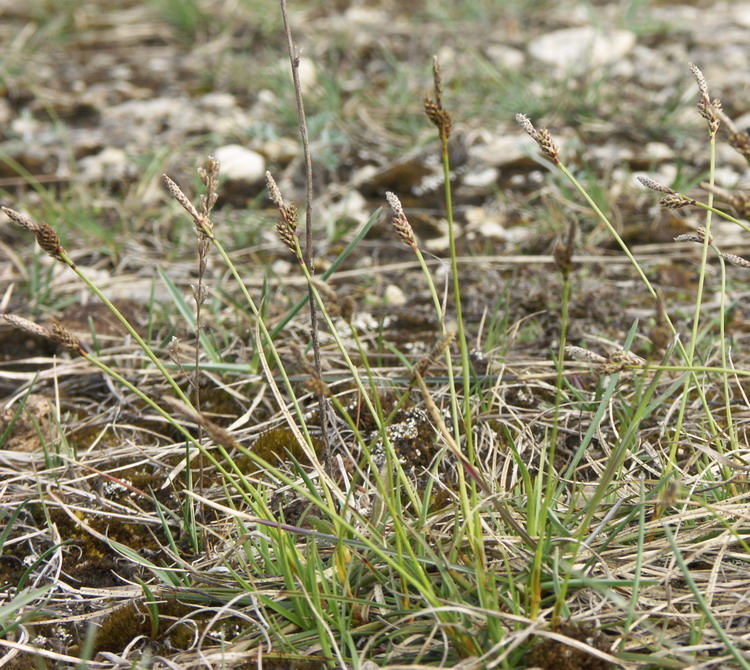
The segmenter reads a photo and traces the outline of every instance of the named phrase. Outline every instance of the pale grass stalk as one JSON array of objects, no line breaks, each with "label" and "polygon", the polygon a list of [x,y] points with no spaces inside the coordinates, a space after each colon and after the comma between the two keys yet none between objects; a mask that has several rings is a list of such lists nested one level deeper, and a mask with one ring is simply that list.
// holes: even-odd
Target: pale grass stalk
[{"label": "pale grass stalk", "polygon": [[570,294],[570,280],[566,274],[563,278],[563,287],[560,338],[556,363],[557,374],[556,378],[553,423],[549,441],[545,440],[542,449],[540,467],[540,473],[544,472],[544,460],[547,460],[546,482],[544,488],[544,501],[537,507],[538,517],[534,519],[534,528],[528,529],[532,535],[539,535],[529,580],[530,590],[530,618],[534,619],[538,617],[541,606],[542,596],[541,582],[543,565],[547,543],[546,535],[548,530],[547,522],[548,510],[554,505],[554,490],[560,479],[555,470],[555,458],[560,416],[560,407],[562,400],[562,388],[568,325],[568,313]]},{"label": "pale grass stalk", "polygon": [[[685,360],[687,365],[691,366],[694,362],[698,336],[709,248],[711,244],[711,237],[712,207],[714,195],[709,189],[708,198],[708,207],[705,218],[705,233],[702,246],[697,290],[696,295],[691,336]],[[688,377],[685,381],[668,460],[665,476],[669,476],[675,466],[677,453],[682,435],[682,426],[684,421],[692,378]],[[710,151],[709,164],[709,187],[714,186],[716,163],[716,133],[719,123],[713,124],[709,122]],[[718,436],[718,428],[712,420],[712,426],[718,449],[722,448],[721,441]],[[707,91],[702,90],[703,99],[708,99]],[[697,388],[699,386],[697,376],[694,379]],[[702,74],[698,80],[701,87]]]},{"label": "pale grass stalk", "polygon": [[56,235],[47,224],[37,224],[28,217],[6,207],[2,207],[3,211],[15,222],[34,233],[40,246],[54,258],[62,262],[75,272],[94,295],[100,299],[107,308],[117,319],[156,367],[180,399],[188,405],[192,406],[190,401],[169,372],[160,361],[151,348],[116,307],[88,277],[68,255],[59,243]]},{"label": "pale grass stalk", "polygon": [[[274,362],[282,375],[285,386],[292,403],[304,436],[303,442],[307,445],[313,456],[311,464],[326,485],[323,489],[330,506],[332,505],[331,491],[335,490],[335,486],[325,471],[318,458],[314,455],[313,442],[302,411],[280,357],[258,307],[249,292],[236,267],[221,243],[216,237],[212,229],[199,217],[195,220],[197,225],[201,227],[207,238],[211,240],[231,274],[256,320],[257,326],[272,355]],[[173,181],[165,176],[166,185],[174,195]],[[292,424],[297,425],[293,421],[289,428],[294,429]]]},{"label": "pale grass stalk", "polygon": [[[613,225],[580,183],[557,157],[555,165],[571,183],[595,213],[597,217],[605,226],[632,265],[641,280],[654,300],[658,300],[657,292],[632,253]],[[669,315],[665,314],[665,321],[676,340],[676,347],[682,359],[686,361],[695,390],[698,395],[711,430],[712,439],[718,444],[720,440],[719,436],[721,432],[711,412],[695,371],[691,367],[693,363],[689,360],[688,351],[678,336],[678,332]],[[668,462],[674,464],[673,454],[669,456]]]},{"label": "pale grass stalk", "polygon": [[[414,252],[426,281],[440,325],[442,335],[448,335],[445,312],[432,276],[399,199],[395,194],[388,192],[386,198],[394,212],[395,216],[392,224],[401,238]],[[454,440],[456,444],[460,444],[461,438],[459,415],[459,404],[454,373],[452,356],[448,347],[444,355],[447,371],[451,408],[451,414],[454,418],[453,425]],[[467,493],[463,468],[459,468],[459,490],[463,515],[468,518],[472,504]],[[471,424],[466,424],[467,430],[471,430]],[[468,389],[464,388],[465,394]],[[455,244],[453,249],[455,253]]]},{"label": "pale grass stalk", "polygon": [[[286,4],[286,0],[279,0],[287,43],[287,49],[290,61],[297,111],[300,123],[299,127],[302,144],[305,169],[306,198],[305,237],[305,248],[304,261],[308,270],[312,276],[315,272],[313,241],[313,210],[314,196],[313,187],[314,186],[312,156],[310,148],[302,88],[299,76],[300,53],[294,42]],[[318,316],[313,295],[309,292],[309,301],[312,341],[315,367],[318,376],[322,378],[322,367],[320,350]],[[323,395],[318,393],[318,400],[322,421],[322,437],[326,454],[326,459],[330,458],[327,405]]]}]

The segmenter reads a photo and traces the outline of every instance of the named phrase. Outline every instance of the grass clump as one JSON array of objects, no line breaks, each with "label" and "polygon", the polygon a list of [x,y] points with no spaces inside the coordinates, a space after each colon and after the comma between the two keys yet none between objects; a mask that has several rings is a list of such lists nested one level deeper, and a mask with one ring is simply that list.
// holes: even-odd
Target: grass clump
[{"label": "grass clump", "polygon": [[[662,206],[705,210],[705,225],[676,240],[700,244],[693,306],[688,323],[678,323],[645,268],[594,199],[564,163],[564,148],[523,114],[517,120],[627,258],[657,319],[658,338],[634,321],[619,341],[571,335],[582,233],[575,218],[564,227],[550,257],[545,296],[560,307],[545,357],[518,361],[514,347],[522,325],[509,319],[509,299],[497,300],[484,330],[470,318],[456,237],[449,146],[455,113],[447,109],[438,59],[433,62],[434,91],[423,106],[438,135],[448,236],[446,289],[442,290],[398,192],[387,192],[393,235],[412,252],[433,312],[431,342],[416,353],[384,340],[356,321],[356,300],[333,286],[337,272],[374,220],[367,222],[323,273],[316,274],[312,248],[312,180],[308,151],[305,215],[287,199],[271,173],[265,175],[269,197],[277,212],[276,234],[309,293],[287,309],[274,311],[272,290],[250,286],[213,215],[220,193],[220,165],[210,157],[197,173],[204,192],[195,200],[170,176],[163,179],[169,193],[190,217],[197,242],[197,269],[188,302],[164,270],[165,284],[183,318],[184,340],[154,336],[162,326],[152,306],[147,332],[130,321],[65,248],[54,228],[8,206],[2,208],[61,268],[74,273],[117,320],[132,346],[93,341],[64,324],[3,312],[4,323],[67,350],[56,371],[24,388],[23,402],[49,379],[84,373],[105,381],[100,420],[71,440],[75,385],[56,386],[47,429],[39,431],[47,460],[26,470],[4,465],[10,503],[0,508],[0,557],[15,563],[1,586],[0,641],[12,653],[50,665],[111,659],[143,667],[164,657],[172,666],[355,667],[398,665],[523,668],[706,667],[749,666],[740,581],[749,558],[745,528],[747,488],[743,381],[750,371],[735,364],[729,345],[728,264],[747,267],[745,258],[722,250],[710,230],[714,215],[747,226],[714,206],[712,177],[706,203],[644,177],[642,184],[663,194]],[[712,176],[718,128],[730,127],[730,143],[743,153],[750,144],[711,98],[700,71],[693,67],[700,88],[699,110],[708,123]],[[247,410],[239,417],[206,399],[214,389]],[[84,584],[72,565],[85,554],[86,572],[105,573],[100,582]],[[62,628],[57,647],[30,633],[56,623]],[[87,602],[87,611],[69,615],[69,593]],[[721,299],[707,311],[704,296],[712,282]],[[228,317],[208,307],[212,295],[230,307]],[[186,15],[182,29],[193,35],[202,19]],[[742,196],[720,192],[739,211]],[[238,311],[247,342],[236,336]],[[219,278],[209,270],[214,261],[224,268]],[[310,324],[297,316],[307,304]]]}]

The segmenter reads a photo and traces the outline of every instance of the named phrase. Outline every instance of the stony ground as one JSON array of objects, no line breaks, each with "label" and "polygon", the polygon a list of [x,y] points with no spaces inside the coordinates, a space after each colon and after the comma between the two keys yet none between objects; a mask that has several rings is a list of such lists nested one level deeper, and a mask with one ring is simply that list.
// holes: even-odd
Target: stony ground
[{"label": "stony ground", "polygon": [[[316,168],[316,239],[321,268],[346,234],[384,203],[384,190],[394,190],[410,210],[417,232],[429,251],[443,253],[447,243],[436,140],[422,113],[422,96],[431,90],[431,56],[438,54],[446,79],[446,103],[454,114],[453,162],[461,251],[491,257],[484,269],[506,275],[536,274],[571,215],[581,222],[583,254],[593,257],[593,275],[602,273],[596,260],[609,254],[612,243],[587,213],[555,175],[551,176],[513,120],[517,111],[550,128],[563,146],[563,159],[589,184],[626,239],[663,260],[674,234],[695,223],[688,215],[661,214],[652,195],[635,185],[634,174],[646,172],[660,181],[687,189],[701,180],[708,161],[705,137],[693,105],[697,93],[686,63],[695,61],[740,128],[750,103],[745,32],[750,24],[750,3],[627,5],[528,4],[520,9],[476,1],[460,11],[449,3],[359,3],[354,6],[292,2],[291,16],[302,59],[301,72]],[[226,176],[218,217],[230,246],[265,264],[280,253],[266,216],[263,171],[270,168],[287,198],[302,198],[301,151],[279,16],[259,3],[210,2],[180,11],[181,3],[147,2],[61,4],[54,13],[46,3],[3,3],[0,185],[6,201],[59,223],[64,241],[111,283],[115,295],[142,301],[150,285],[153,263],[170,262],[178,280],[192,270],[191,228],[166,203],[159,176],[165,172],[187,187],[195,184],[194,169],[208,153],[220,158]],[[393,243],[384,218],[362,248],[365,257],[356,266],[409,259],[408,252]],[[724,144],[719,147],[717,183],[732,188],[746,174],[746,162]],[[370,288],[395,309],[407,299],[393,282],[383,279]],[[23,256],[17,233],[4,226],[2,239]],[[661,269],[666,284],[684,281],[669,263]],[[723,244],[743,245],[743,237],[728,227]],[[19,270],[8,255],[4,282],[14,281]],[[274,269],[283,275],[289,267],[280,261]]]}]

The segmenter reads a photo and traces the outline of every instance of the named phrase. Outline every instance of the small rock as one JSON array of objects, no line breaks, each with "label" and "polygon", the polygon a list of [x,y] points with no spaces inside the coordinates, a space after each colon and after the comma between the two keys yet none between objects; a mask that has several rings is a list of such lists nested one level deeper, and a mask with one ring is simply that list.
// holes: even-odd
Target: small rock
[{"label": "small rock", "polygon": [[466,230],[473,237],[478,236],[482,238],[503,241],[507,240],[507,231],[497,218],[488,214],[486,210],[482,207],[472,207],[466,211],[465,216],[467,223]]},{"label": "small rock", "polygon": [[221,146],[214,152],[214,156],[220,161],[221,173],[228,181],[248,185],[255,185],[264,179],[266,167],[264,157],[258,153],[236,144]]},{"label": "small rock", "polygon": [[750,4],[746,3],[737,3],[731,14],[733,22],[744,28],[750,28]]},{"label": "small rock", "polygon": [[262,144],[262,152],[271,163],[278,164],[288,164],[300,154],[301,150],[299,142],[291,138],[285,137],[279,137],[281,138],[268,140]]},{"label": "small rock", "polygon": [[521,50],[501,44],[495,44],[487,47],[486,52],[488,57],[498,68],[506,70],[519,70],[523,65],[526,59],[524,54]]},{"label": "small rock", "polygon": [[[315,90],[318,84],[318,77],[317,68],[314,61],[310,58],[306,57],[299,58],[298,71],[300,85],[303,94],[310,94]],[[278,61],[277,65],[278,71],[288,73],[291,80],[290,63],[288,58],[283,58]]]},{"label": "small rock", "polygon": [[616,62],[631,50],[636,42],[636,35],[630,31],[620,30],[602,32],[590,26],[558,30],[548,33],[533,40],[529,45],[529,51],[534,58],[548,64],[555,66],[564,71],[582,74],[589,69]]},{"label": "small rock", "polygon": [[272,262],[271,267],[272,271],[279,277],[287,277],[291,275],[292,271],[292,264],[286,260],[278,259],[276,261]]},{"label": "small rock", "polygon": [[205,108],[219,111],[231,109],[237,107],[237,101],[234,95],[228,93],[212,92],[202,96],[200,99],[200,104]]},{"label": "small rock", "polygon": [[136,167],[129,159],[125,151],[115,147],[106,147],[97,154],[81,158],[78,163],[80,174],[84,182],[89,183],[101,182],[112,183],[122,182],[130,178],[134,178],[136,174]]},{"label": "small rock", "polygon": [[299,59],[298,72],[301,88],[303,93],[309,93],[314,90],[318,83],[318,78],[317,69],[315,63],[312,59],[303,57]]},{"label": "small rock", "polygon": [[324,216],[327,220],[335,222],[343,220],[353,220],[360,224],[364,223],[368,220],[370,212],[365,199],[359,191],[353,190],[349,190],[339,201],[332,204],[325,209]]},{"label": "small rock", "polygon": [[653,141],[647,143],[644,148],[644,155],[646,159],[655,163],[660,163],[665,161],[674,160],[674,150],[667,144],[660,142]]},{"label": "small rock", "polygon": [[516,134],[498,136],[491,138],[485,143],[476,145],[469,148],[469,156],[480,164],[497,167],[505,167],[527,163],[533,164],[533,160],[529,157],[537,152],[537,145],[532,138],[522,133],[520,129]]},{"label": "small rock", "polygon": [[489,168],[475,172],[468,172],[463,177],[463,181],[464,185],[477,188],[483,188],[490,187],[497,182],[499,175],[499,170],[494,167],[487,167]]},{"label": "small rock", "polygon": [[389,284],[386,288],[384,294],[384,300],[387,305],[395,307],[400,307],[407,304],[407,298],[401,288],[394,284]]}]

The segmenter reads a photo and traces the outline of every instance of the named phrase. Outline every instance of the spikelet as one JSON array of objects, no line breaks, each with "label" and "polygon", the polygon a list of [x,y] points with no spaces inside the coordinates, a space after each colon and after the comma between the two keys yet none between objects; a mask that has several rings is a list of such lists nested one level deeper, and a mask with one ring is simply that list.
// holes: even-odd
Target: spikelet
[{"label": "spikelet", "polygon": [[276,225],[277,235],[284,245],[301,261],[301,257],[298,253],[296,238],[296,232],[298,225],[298,213],[296,205],[293,203],[286,205],[278,187],[271,173],[267,171],[265,175],[270,199],[277,208],[280,214],[281,218]]},{"label": "spikelet", "polygon": [[58,323],[53,323],[51,328],[46,328],[27,319],[11,314],[3,314],[2,318],[7,322],[16,328],[32,335],[44,338],[50,341],[63,346],[72,353],[77,354],[83,354],[84,348],[78,338],[66,328]]},{"label": "spikelet", "polygon": [[438,129],[441,139],[446,143],[451,134],[453,122],[450,113],[443,107],[442,94],[443,94],[442,77],[438,59],[436,55],[433,59],[433,76],[435,95],[435,101],[425,96],[424,103],[425,112],[428,118]]},{"label": "spikelet", "polygon": [[387,200],[395,215],[391,222],[393,227],[402,241],[416,251],[418,247],[413,230],[404,212],[401,202],[395,194],[389,191],[385,194]]},{"label": "spikelet", "polygon": [[524,131],[535,140],[543,154],[552,160],[556,164],[560,163],[559,156],[559,149],[552,137],[548,129],[544,128],[537,130],[527,116],[523,114],[516,114],[516,120]]},{"label": "spikelet", "polygon": [[717,132],[720,124],[720,118],[719,113],[722,107],[719,99],[710,100],[707,83],[703,74],[699,68],[693,63],[688,64],[696,80],[701,95],[697,104],[699,112],[703,118],[707,120],[709,128],[709,132],[713,135]]},{"label": "spikelet", "polygon": [[58,260],[66,262],[62,255],[65,253],[60,241],[59,237],[53,228],[46,223],[36,223],[28,216],[10,208],[2,206],[2,211],[13,221],[21,227],[32,232],[35,236],[40,247],[52,257]]}]

